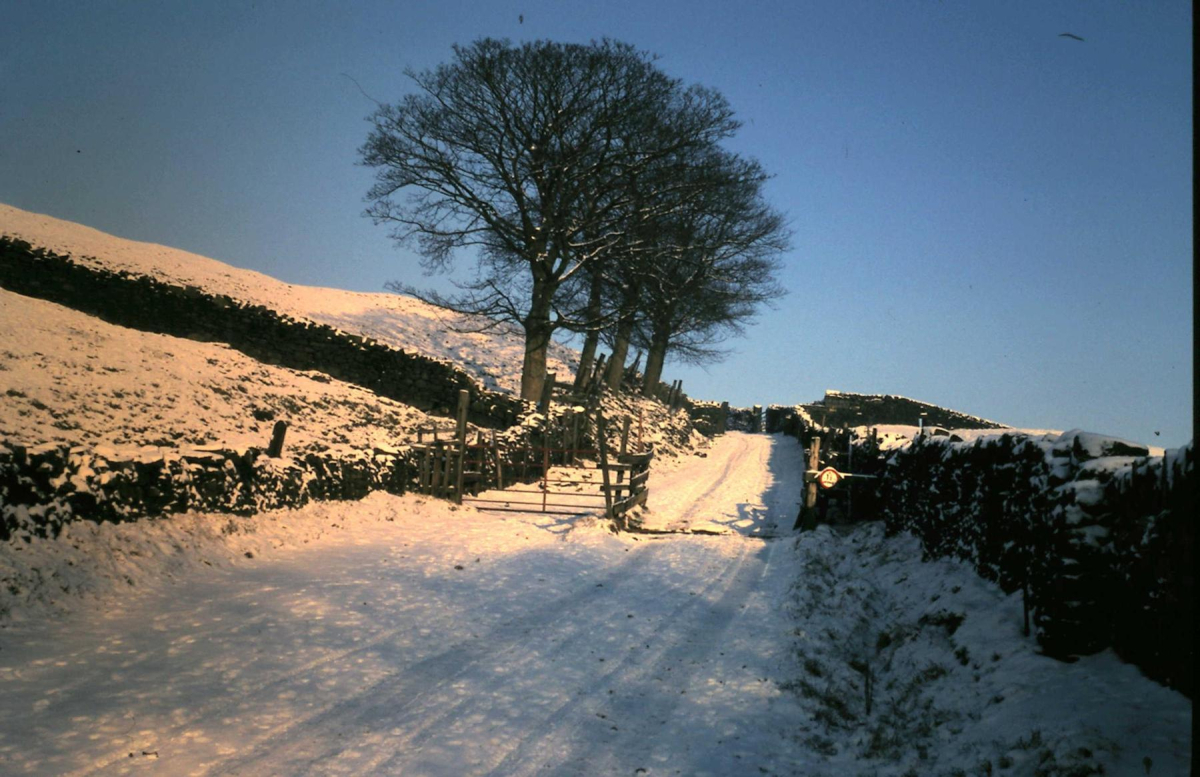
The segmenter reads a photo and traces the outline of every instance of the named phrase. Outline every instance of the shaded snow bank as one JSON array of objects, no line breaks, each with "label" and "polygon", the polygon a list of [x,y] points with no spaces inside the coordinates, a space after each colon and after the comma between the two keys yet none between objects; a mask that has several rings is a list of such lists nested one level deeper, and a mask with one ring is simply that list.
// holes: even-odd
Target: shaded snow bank
[{"label": "shaded snow bank", "polygon": [[[828,769],[813,774],[936,775],[971,774],[1056,775],[1107,774],[1189,774],[1191,745],[1191,702],[1181,694],[1153,683],[1108,650],[1067,665],[1038,654],[1034,639],[1022,637],[1022,600],[979,577],[966,562],[949,559],[924,561],[921,543],[911,535],[886,536],[882,523],[871,523],[842,531],[824,525],[794,541],[804,571],[793,590],[798,658],[803,672],[785,685],[812,710],[812,723],[797,735],[823,756]],[[868,676],[871,684],[871,708],[867,709]]]}]

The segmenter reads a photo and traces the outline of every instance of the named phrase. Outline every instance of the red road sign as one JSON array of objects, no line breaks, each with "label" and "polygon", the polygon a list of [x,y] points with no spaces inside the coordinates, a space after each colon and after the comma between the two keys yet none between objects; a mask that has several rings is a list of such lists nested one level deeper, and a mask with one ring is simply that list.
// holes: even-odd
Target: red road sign
[{"label": "red road sign", "polygon": [[832,467],[826,467],[817,474],[816,480],[822,488],[828,489],[834,487],[844,476]]}]

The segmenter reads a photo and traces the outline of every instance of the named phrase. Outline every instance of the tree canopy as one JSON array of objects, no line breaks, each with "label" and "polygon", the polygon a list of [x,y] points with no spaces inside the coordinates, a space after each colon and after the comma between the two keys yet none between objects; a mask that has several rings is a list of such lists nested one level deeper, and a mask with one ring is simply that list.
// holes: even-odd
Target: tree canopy
[{"label": "tree canopy", "polygon": [[[652,281],[660,298],[693,290],[712,299],[671,302],[676,348],[685,348],[702,331],[713,331],[729,324],[692,322],[724,315],[740,316],[752,295],[731,293],[736,260],[747,262],[755,244],[761,261],[771,240],[746,237],[755,228],[732,223],[747,217],[761,230],[769,220],[757,200],[762,178],[757,166],[718,149],[739,127],[727,102],[718,92],[668,77],[656,66],[651,55],[610,39],[583,45],[540,41],[515,46],[504,40],[486,39],[454,48],[453,60],[430,70],[407,73],[416,89],[393,104],[382,104],[370,118],[372,129],[360,151],[362,164],[376,168],[367,213],[377,224],[391,224],[393,239],[417,247],[427,271],[445,270],[460,248],[476,259],[473,278],[456,282],[459,292],[453,296],[420,295],[454,310],[520,324],[526,339],[521,388],[523,398],[534,400],[540,395],[551,334],[559,327],[594,333],[607,326],[622,325],[626,344],[632,335],[642,288]],[[743,243],[731,253],[720,241]],[[751,203],[730,208],[728,197]],[[642,330],[655,327],[642,315]]]}]

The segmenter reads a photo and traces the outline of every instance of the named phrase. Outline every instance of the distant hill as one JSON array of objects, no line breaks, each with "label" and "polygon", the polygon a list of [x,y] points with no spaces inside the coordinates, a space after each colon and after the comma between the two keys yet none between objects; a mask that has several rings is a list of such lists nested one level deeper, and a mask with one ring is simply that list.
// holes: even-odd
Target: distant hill
[{"label": "distant hill", "polygon": [[799,405],[814,421],[826,426],[849,427],[868,425],[917,425],[922,418],[925,425],[954,429],[1005,429],[1008,425],[901,396],[862,394],[827,390],[822,400]]}]

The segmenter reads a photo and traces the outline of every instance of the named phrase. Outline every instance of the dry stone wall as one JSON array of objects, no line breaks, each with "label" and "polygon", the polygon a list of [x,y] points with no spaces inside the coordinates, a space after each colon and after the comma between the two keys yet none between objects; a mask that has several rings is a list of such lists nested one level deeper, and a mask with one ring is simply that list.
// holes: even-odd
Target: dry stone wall
[{"label": "dry stone wall", "polygon": [[[1032,631],[1046,654],[1066,660],[1112,647],[1154,679],[1192,695],[1194,684],[1193,610],[1194,606],[1195,476],[1194,443],[1153,456],[1146,446],[1076,430],[1059,435],[1036,436],[1001,430],[968,443],[955,437],[927,434],[898,449],[883,452],[844,429],[820,427],[790,408],[768,408],[768,428],[795,436],[807,445],[816,433],[822,440],[821,466],[880,476],[870,493],[855,484],[855,516],[883,520],[890,532],[908,531],[918,537],[929,557],[953,556],[968,561],[984,577],[998,583],[1005,592],[1024,592]],[[836,501],[842,484],[820,498]],[[847,450],[853,444],[853,465],[846,465]]]},{"label": "dry stone wall", "polygon": [[926,426],[979,429],[1005,428],[1003,424],[901,396],[856,394],[847,392],[827,391],[821,400],[801,405],[808,416],[829,427],[851,427],[864,425],[885,424],[917,425],[922,417]]},{"label": "dry stone wall", "polygon": [[[215,446],[184,448],[157,447],[123,448],[47,443],[30,447],[0,440],[0,542],[32,537],[54,537],[71,521],[120,522],[190,511],[248,515],[266,510],[299,507],[313,500],[357,500],[377,490],[397,494],[418,491],[423,451],[408,445],[364,450],[348,448],[273,457],[261,448],[232,449]],[[532,442],[545,439],[547,424],[543,417],[531,414],[519,424],[496,435],[497,446],[491,453],[508,472],[507,481],[521,480],[519,465],[526,461],[525,451]]]},{"label": "dry stone wall", "polygon": [[721,434],[728,428],[728,405],[714,402],[692,401],[687,404],[688,413],[695,429],[706,436],[711,437]]},{"label": "dry stone wall", "polygon": [[1194,449],[1192,445],[1152,457],[1146,448],[1082,432],[1069,432],[1051,440],[1010,433],[965,444],[927,436],[889,456],[879,495],[880,513],[890,530],[914,532],[930,556],[954,556],[972,562],[981,575],[998,583],[1007,591],[1025,590],[1034,632],[1046,654],[1066,659],[1112,647],[1156,679],[1191,694],[1193,686],[1193,637]]},{"label": "dry stone wall", "polygon": [[148,447],[137,449],[90,448],[51,443],[28,448],[10,443],[0,445],[0,541],[36,536],[55,537],[66,523],[79,520],[118,522],[191,510],[249,515],[262,510],[300,506],[316,499],[359,499],[375,489],[399,494],[412,489],[416,480],[413,458],[408,450],[347,451],[340,453],[309,454],[296,458],[271,458],[261,449],[230,450],[213,447],[182,449]]}]

